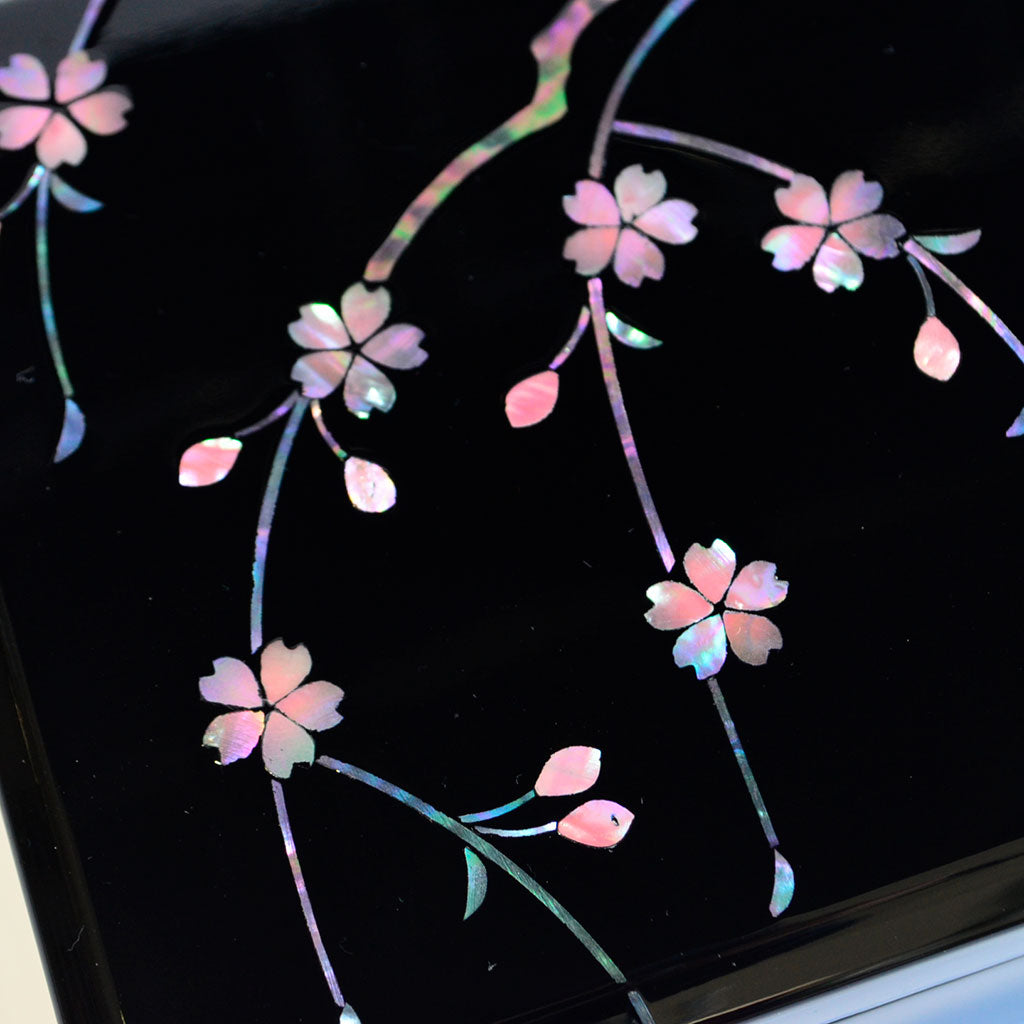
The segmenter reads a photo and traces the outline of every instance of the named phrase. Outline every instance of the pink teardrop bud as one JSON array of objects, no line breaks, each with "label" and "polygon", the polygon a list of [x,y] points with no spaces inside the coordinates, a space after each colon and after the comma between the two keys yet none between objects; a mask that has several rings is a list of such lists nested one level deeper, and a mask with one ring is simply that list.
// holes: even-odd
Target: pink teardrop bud
[{"label": "pink teardrop bud", "polygon": [[560,750],[551,755],[543,767],[536,781],[534,789],[538,796],[561,796],[577,794],[589,789],[596,781],[600,772],[601,751],[596,748],[584,746],[571,746]]},{"label": "pink teardrop bud", "polygon": [[627,833],[634,819],[633,813],[619,804],[609,800],[591,800],[577,807],[558,823],[557,831],[560,835],[577,843],[600,848],[608,848],[617,844]]},{"label": "pink teardrop bud", "polygon": [[344,474],[348,495],[352,503],[356,508],[366,512],[379,513],[389,509],[396,503],[396,487],[386,470],[378,464],[355,457],[349,457],[345,463]]},{"label": "pink teardrop bud", "polygon": [[921,371],[937,380],[946,381],[952,377],[960,362],[960,350],[957,340],[947,327],[935,316],[928,316],[921,326],[914,345],[914,356],[916,364]]},{"label": "pink teardrop bud", "polygon": [[201,441],[189,447],[182,455],[179,466],[179,485],[189,487],[198,487],[213,484],[225,478],[233,467],[242,447],[242,441],[229,437],[220,437]]},{"label": "pink teardrop bud", "polygon": [[557,372],[549,369],[529,377],[515,385],[506,395],[505,410],[509,423],[515,428],[531,426],[543,420],[553,411],[558,397],[559,379]]}]

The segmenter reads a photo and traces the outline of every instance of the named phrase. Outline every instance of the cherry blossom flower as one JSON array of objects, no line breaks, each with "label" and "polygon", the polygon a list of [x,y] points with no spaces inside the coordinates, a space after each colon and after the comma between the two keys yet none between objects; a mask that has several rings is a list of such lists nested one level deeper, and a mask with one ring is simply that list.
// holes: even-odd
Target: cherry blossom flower
[{"label": "cherry blossom flower", "polygon": [[376,364],[395,369],[410,369],[420,366],[429,355],[418,346],[424,337],[422,330],[408,324],[396,324],[381,330],[392,308],[390,295],[384,286],[369,291],[362,283],[355,283],[341,297],[341,315],[330,305],[317,302],[300,307],[300,319],[289,324],[288,333],[298,345],[314,351],[299,358],[293,366],[291,378],[301,384],[304,396],[313,399],[325,398],[343,384],[345,406],[357,417],[367,419],[372,409],[388,412],[396,400],[395,386]]},{"label": "cherry blossom flower", "polygon": [[262,738],[262,756],[267,771],[276,778],[288,779],[296,763],[312,764],[315,750],[309,731],[321,731],[334,727],[343,720],[335,708],[345,695],[339,687],[324,681],[303,682],[309,674],[312,664],[308,650],[303,644],[289,649],[282,640],[275,640],[262,650],[259,684],[250,668],[242,661],[229,657],[215,659],[213,674],[199,679],[200,692],[205,700],[239,709],[214,717],[203,736],[203,745],[219,749],[221,765],[248,757]]},{"label": "cherry blossom flower", "polygon": [[51,99],[51,86],[45,67],[36,57],[21,53],[12,55],[7,66],[0,69],[0,93],[11,99],[33,101],[8,107],[0,112],[0,149],[17,150],[35,142],[38,161],[51,170],[64,163],[75,165],[82,163],[87,151],[87,143],[78,125],[98,135],[114,135],[126,127],[125,115],[133,106],[126,93],[117,89],[96,91],[106,78],[107,66],[104,60],[91,58],[86,51],[78,51],[64,58],[58,65]]},{"label": "cherry blossom flower", "polygon": [[680,199],[664,199],[668,184],[661,171],[645,172],[640,164],[634,164],[624,169],[614,181],[614,195],[600,182],[589,179],[577,181],[574,195],[563,197],[563,206],[570,219],[585,227],[568,237],[563,250],[564,258],[575,261],[577,273],[589,277],[597,275],[614,259],[614,271],[622,282],[637,288],[646,277],[660,281],[664,273],[664,257],[651,238],[670,244],[687,244],[696,237],[697,230],[692,221],[698,210],[691,203]]},{"label": "cherry blossom flower", "polygon": [[865,181],[862,170],[845,171],[837,177],[827,199],[823,186],[811,177],[797,174],[790,185],[775,191],[776,204],[781,212],[799,223],[772,228],[762,239],[761,248],[773,254],[773,267],[785,271],[800,269],[814,256],[813,276],[818,288],[831,293],[840,286],[848,290],[856,290],[863,281],[863,266],[858,253],[876,259],[892,258],[899,254],[898,238],[905,234],[904,225],[892,215],[875,213],[882,201],[884,191],[878,182]]},{"label": "cherry blossom flower", "polygon": [[[782,636],[776,626],[762,616],[748,613],[773,608],[784,600],[788,591],[788,583],[776,579],[776,564],[762,561],[751,562],[733,578],[736,567],[735,552],[723,541],[717,538],[709,549],[694,543],[683,556],[686,575],[696,589],[673,581],[664,581],[649,588],[645,595],[655,604],[644,616],[653,627],[663,630],[683,629],[672,650],[678,667],[693,666],[700,680],[717,674],[726,660],[727,644],[739,659],[751,665],[764,665],[771,650],[782,649]],[[723,596],[725,610],[712,615]]]}]

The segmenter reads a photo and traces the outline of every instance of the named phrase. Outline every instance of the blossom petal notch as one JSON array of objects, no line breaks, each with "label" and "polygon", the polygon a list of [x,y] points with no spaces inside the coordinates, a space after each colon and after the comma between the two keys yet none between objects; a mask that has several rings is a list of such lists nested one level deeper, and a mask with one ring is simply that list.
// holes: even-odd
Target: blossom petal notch
[{"label": "blossom petal notch", "polygon": [[599,777],[601,766],[601,750],[586,746],[572,746],[561,749],[550,756],[538,776],[534,786],[534,792],[541,797],[574,795],[585,791],[593,786]]},{"label": "blossom petal notch", "polygon": [[554,409],[557,402],[559,391],[559,376],[556,371],[548,369],[524,379],[510,389],[505,398],[505,413],[509,423],[514,428],[533,426],[548,417]]},{"label": "blossom petal notch", "polygon": [[563,257],[575,263],[577,273],[589,277],[599,274],[612,262],[616,274],[622,282],[636,288],[647,278],[660,280],[664,273],[664,258],[655,241],[676,245],[687,244],[697,236],[697,228],[692,224],[698,210],[692,204],[682,199],[664,199],[668,184],[661,171],[646,172],[639,163],[623,169],[614,181],[614,194],[600,182],[589,179],[578,181],[573,194],[563,197],[563,208],[571,220],[583,227],[568,238],[563,249]]},{"label": "blossom petal notch", "polygon": [[673,646],[673,658],[680,668],[693,667],[699,680],[710,679],[718,674],[725,662],[730,648],[740,660],[752,665],[765,665],[770,652],[782,648],[782,634],[767,618],[755,613],[777,607],[788,595],[788,583],[777,578],[775,562],[753,561],[736,573],[736,555],[722,539],[716,539],[709,548],[693,543],[683,557],[684,570],[692,586],[668,580],[652,585],[645,594],[653,606],[644,614],[648,623],[658,630],[682,630]]},{"label": "blossom petal notch", "polygon": [[558,834],[577,843],[598,848],[612,848],[625,837],[634,820],[634,814],[621,805],[613,801],[597,799],[581,804],[558,822],[557,829]]},{"label": "blossom petal notch", "polygon": [[959,366],[961,355],[959,345],[954,335],[935,315],[926,318],[919,331],[914,344],[914,361],[921,371],[934,379],[941,381],[949,381]]},{"label": "blossom petal notch", "polygon": [[179,465],[179,485],[186,487],[198,487],[211,485],[224,479],[234,466],[242,447],[242,441],[231,437],[219,437],[204,440],[190,446],[181,457]]},{"label": "blossom petal notch", "polygon": [[236,709],[213,719],[203,735],[203,745],[218,748],[221,765],[248,757],[261,744],[264,767],[275,778],[287,780],[296,764],[311,764],[315,755],[315,744],[310,732],[321,732],[334,727],[343,720],[336,708],[345,695],[339,687],[324,681],[305,682],[313,664],[304,644],[290,649],[280,640],[275,640],[262,650],[259,682],[247,663],[231,657],[215,659],[213,673],[199,680],[200,695],[208,702],[223,704]]},{"label": "blossom petal notch", "polygon": [[369,290],[361,281],[347,288],[340,300],[340,313],[327,303],[310,303],[299,308],[300,318],[287,326],[293,342],[310,351],[295,362],[290,377],[301,385],[303,396],[312,399],[324,399],[341,387],[345,405],[353,415],[365,419],[374,411],[387,412],[394,406],[397,395],[394,385],[381,368],[407,370],[420,366],[429,356],[420,346],[425,335],[419,328],[403,323],[383,327],[391,311],[391,295],[384,286]]},{"label": "blossom petal notch", "polygon": [[481,906],[486,896],[487,891],[488,879],[486,868],[483,862],[475,852],[467,847],[464,849],[467,871],[467,895],[463,920],[468,920]]},{"label": "blossom petal notch", "polygon": [[839,288],[852,291],[860,287],[864,277],[861,255],[876,259],[894,258],[900,251],[898,239],[907,233],[902,223],[893,216],[876,212],[883,200],[883,188],[878,182],[866,181],[861,170],[842,172],[835,180],[827,198],[822,184],[807,175],[795,174],[789,185],[775,190],[775,200],[779,211],[797,223],[771,229],[762,239],[761,248],[773,255],[772,266],[783,271],[800,269],[813,259],[812,277],[822,291],[833,292]]}]

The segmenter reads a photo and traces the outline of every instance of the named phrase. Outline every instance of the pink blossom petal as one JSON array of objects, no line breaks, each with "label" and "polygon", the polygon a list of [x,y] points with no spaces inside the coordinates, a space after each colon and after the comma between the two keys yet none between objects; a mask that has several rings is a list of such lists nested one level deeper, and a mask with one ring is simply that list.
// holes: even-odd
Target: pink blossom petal
[{"label": "pink blossom petal", "polygon": [[784,225],[770,230],[761,241],[761,249],[773,254],[772,266],[783,271],[788,271],[802,268],[814,255],[825,236],[825,228],[801,225]]},{"label": "pink blossom petal", "polygon": [[391,305],[390,293],[382,286],[369,291],[361,282],[349,287],[341,297],[341,310],[343,319],[355,342],[362,343],[382,327],[390,313]]},{"label": "pink blossom petal", "polygon": [[263,702],[255,676],[247,665],[238,659],[230,657],[214,659],[214,674],[200,678],[199,683],[201,694],[204,700],[233,707],[254,709],[261,707]]},{"label": "pink blossom petal", "polygon": [[510,389],[505,398],[505,412],[511,427],[518,428],[531,426],[545,419],[553,410],[557,401],[559,390],[559,378],[558,373],[549,369],[533,375],[521,381]]},{"label": "pink blossom petal", "polygon": [[813,277],[819,288],[830,293],[840,286],[850,291],[858,289],[863,281],[863,266],[859,257],[838,234],[832,232],[819,250],[813,266]]},{"label": "pink blossom petal", "polygon": [[961,357],[959,345],[955,337],[947,327],[935,316],[930,316],[924,321],[915,340],[914,351],[915,363],[921,371],[937,380],[946,381],[950,379],[958,367]]},{"label": "pink blossom petal", "polygon": [[234,438],[220,437],[201,441],[189,447],[182,455],[179,465],[179,485],[189,487],[197,487],[210,485],[218,482],[226,477],[234,465],[242,448],[242,442]]},{"label": "pink blossom petal", "polygon": [[621,222],[618,206],[612,193],[601,183],[589,179],[576,182],[575,195],[563,197],[563,208],[570,219],[579,224],[587,226],[619,226]]},{"label": "pink blossom petal", "polygon": [[53,114],[41,133],[37,142],[36,149],[39,161],[49,169],[53,169],[64,163],[79,165],[87,153],[86,141],[80,130],[66,117],[58,112]]},{"label": "pink blossom petal", "polygon": [[839,232],[843,238],[862,254],[877,259],[892,258],[898,255],[901,250],[896,240],[906,233],[904,225],[896,218],[887,214],[874,214],[841,225]]},{"label": "pink blossom petal", "polygon": [[352,413],[361,418],[366,418],[373,408],[385,413],[392,408],[396,399],[396,392],[394,386],[385,374],[370,362],[359,355],[353,359],[352,367],[345,380],[344,391],[345,404]]},{"label": "pink blossom petal", "polygon": [[277,703],[276,708],[294,721],[309,730],[320,731],[334,727],[342,721],[342,717],[336,710],[338,703],[344,698],[344,692],[338,687],[328,682],[315,681],[300,686]]},{"label": "pink blossom petal", "polygon": [[666,630],[682,629],[708,616],[713,610],[713,606],[696,591],[685,585],[672,581],[664,581],[650,587],[646,592],[646,597],[654,603],[654,607],[644,614],[648,623],[657,629]]},{"label": "pink blossom petal", "polygon": [[381,513],[393,507],[396,501],[396,488],[392,479],[385,469],[376,463],[355,457],[349,457],[345,463],[344,476],[349,499],[356,508],[362,511],[372,513]]},{"label": "pink blossom petal", "polygon": [[280,779],[290,778],[295,763],[312,764],[315,752],[315,746],[311,737],[304,729],[279,712],[273,711],[268,715],[263,737],[262,749],[264,764],[268,772],[273,776]]},{"label": "pink blossom petal", "polygon": [[616,274],[622,282],[633,287],[639,287],[645,277],[660,281],[663,276],[665,267],[663,254],[651,240],[631,228],[623,228],[615,249],[614,266]]},{"label": "pink blossom petal", "polygon": [[619,234],[619,229],[615,227],[592,227],[575,232],[566,241],[563,248],[563,257],[576,263],[576,272],[585,276],[592,276],[601,272],[610,262]]},{"label": "pink blossom petal", "polygon": [[654,238],[670,244],[685,244],[691,242],[697,235],[697,229],[693,224],[693,220],[697,213],[697,208],[686,200],[670,199],[658,204],[635,219],[635,226]]},{"label": "pink blossom petal", "polygon": [[264,713],[256,711],[235,711],[215,717],[210,723],[203,737],[203,745],[218,748],[220,764],[225,765],[249,756],[259,740],[264,728]]},{"label": "pink blossom petal", "polygon": [[75,101],[69,105],[68,110],[77,121],[89,130],[98,135],[107,136],[116,134],[128,126],[124,115],[131,110],[133,105],[129,97],[120,91],[106,90]]},{"label": "pink blossom petal", "polygon": [[618,803],[607,800],[591,800],[576,808],[558,823],[558,834],[575,842],[594,847],[607,848],[614,846],[626,835],[634,819],[633,813]]},{"label": "pink blossom petal", "polygon": [[830,193],[829,205],[832,223],[837,224],[872,213],[880,206],[883,196],[883,189],[879,182],[865,181],[863,171],[852,170],[841,173],[835,180]]},{"label": "pink blossom petal", "polygon": [[534,791],[540,797],[573,795],[583,792],[593,786],[600,774],[601,760],[601,750],[586,746],[571,746],[560,750],[551,755],[544,765],[534,785]]},{"label": "pink blossom petal", "polygon": [[789,186],[775,190],[775,198],[778,209],[787,217],[806,224],[825,226],[829,223],[829,206],[823,186],[810,176],[796,174]]},{"label": "pink blossom petal", "polygon": [[339,350],[349,347],[350,340],[340,316],[330,305],[322,303],[313,303],[300,306],[300,319],[292,322],[288,325],[288,333],[295,342],[304,348],[316,350]]},{"label": "pink blossom petal", "polygon": [[34,100],[44,101],[50,99],[50,88],[49,77],[43,64],[35,57],[29,54],[19,53],[11,55],[8,65],[0,69],[0,92],[13,99]]},{"label": "pink blossom petal", "polygon": [[782,636],[776,626],[763,616],[744,613],[727,611],[723,616],[729,643],[735,655],[741,660],[750,665],[762,665],[766,663],[770,651],[782,649]]},{"label": "pink blossom petal", "polygon": [[296,689],[308,675],[311,669],[311,657],[305,645],[300,644],[290,649],[280,638],[266,646],[262,652],[260,678],[265,696],[271,704],[275,704],[286,695]]},{"label": "pink blossom petal", "polygon": [[366,357],[384,366],[397,369],[410,369],[420,366],[428,357],[428,353],[420,348],[419,343],[424,339],[424,332],[415,326],[404,324],[396,324],[373,336],[363,347],[362,352]]},{"label": "pink blossom petal", "polygon": [[309,398],[323,398],[331,394],[343,380],[352,360],[352,353],[341,351],[324,351],[310,354],[299,358],[293,366],[291,373],[291,379],[301,384],[303,395]]},{"label": "pink blossom petal", "polygon": [[0,111],[0,149],[9,150],[16,150],[27,146],[37,138],[51,117],[52,112],[49,108],[43,107],[17,105]]},{"label": "pink blossom petal", "polygon": [[617,177],[614,184],[614,191],[623,220],[630,221],[649,210],[661,201],[665,195],[667,189],[666,176],[659,170],[646,173],[639,163],[624,169]]},{"label": "pink blossom petal", "polygon": [[710,548],[694,543],[684,554],[684,568],[688,577],[706,599],[713,604],[721,600],[735,572],[736,560],[734,551],[722,539],[715,539]]},{"label": "pink blossom petal", "polygon": [[725,598],[726,606],[733,609],[757,611],[775,607],[787,597],[789,583],[776,578],[777,564],[764,561],[753,561],[743,568],[736,577]]},{"label": "pink blossom petal", "polygon": [[717,674],[726,659],[726,638],[721,615],[715,615],[692,626],[679,636],[673,648],[674,662],[681,668],[691,666],[695,668],[697,679],[702,680]]},{"label": "pink blossom petal", "polygon": [[61,60],[57,67],[54,97],[59,104],[67,104],[97,89],[105,80],[107,72],[106,62],[101,59],[92,59],[86,51],[77,51]]}]

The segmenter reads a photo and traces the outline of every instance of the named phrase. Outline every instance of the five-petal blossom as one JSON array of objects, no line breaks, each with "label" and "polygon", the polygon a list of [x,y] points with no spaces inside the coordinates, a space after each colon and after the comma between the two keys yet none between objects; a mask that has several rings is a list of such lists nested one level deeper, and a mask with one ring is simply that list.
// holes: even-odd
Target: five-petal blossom
[{"label": "five-petal blossom", "polygon": [[0,94],[9,98],[32,102],[10,106],[0,112],[0,149],[17,150],[35,142],[38,161],[51,170],[64,163],[75,165],[82,163],[87,151],[87,144],[79,125],[98,135],[113,135],[127,127],[124,115],[133,107],[126,93],[117,89],[96,91],[106,78],[107,64],[101,59],[92,59],[86,51],[78,51],[64,58],[58,65],[51,99],[50,81],[44,66],[35,56],[21,53],[12,55],[7,66],[0,68]]},{"label": "five-petal blossom", "polygon": [[[644,616],[656,629],[669,630],[683,629],[672,650],[678,667],[694,666],[698,680],[717,675],[725,661],[727,652],[726,640],[739,659],[751,665],[764,665],[771,650],[782,649],[782,635],[766,617],[749,613],[773,608],[784,600],[788,591],[788,583],[776,579],[776,564],[762,561],[751,562],[733,578],[736,567],[735,552],[723,541],[717,538],[709,549],[694,543],[683,556],[686,574],[695,589],[673,581],[665,581],[654,585],[645,592],[654,605]],[[712,614],[724,595],[724,612]]]},{"label": "five-petal blossom", "polygon": [[250,668],[240,660],[230,657],[215,659],[213,674],[199,679],[200,691],[205,700],[239,709],[214,717],[203,736],[204,745],[218,748],[222,765],[250,756],[262,736],[262,754],[266,770],[276,778],[289,778],[295,763],[312,764],[315,750],[309,731],[322,731],[336,726],[342,719],[335,709],[345,694],[339,687],[324,681],[303,682],[313,666],[308,650],[303,644],[289,649],[282,640],[275,640],[262,650],[259,684]]},{"label": "five-petal blossom", "polygon": [[906,233],[903,224],[892,215],[875,213],[883,200],[883,188],[878,182],[865,181],[862,170],[842,172],[834,181],[828,199],[821,184],[809,176],[796,174],[789,186],[775,190],[775,198],[779,211],[799,223],[773,228],[762,239],[761,248],[773,254],[773,267],[785,271],[800,269],[814,256],[813,276],[818,288],[831,293],[840,286],[848,290],[856,290],[863,281],[863,266],[858,253],[877,259],[892,258],[899,254],[898,238]]},{"label": "five-petal blossom", "polygon": [[577,273],[586,276],[596,276],[614,259],[614,271],[622,282],[637,288],[646,277],[660,281],[664,273],[664,257],[651,238],[671,244],[686,244],[696,237],[697,229],[692,222],[698,210],[691,203],[680,199],[664,199],[667,188],[665,176],[659,169],[648,173],[638,163],[624,169],[614,181],[614,195],[600,182],[589,179],[577,181],[574,195],[563,197],[563,206],[570,219],[585,227],[568,237],[563,250],[564,258],[575,261]]},{"label": "five-petal blossom", "polygon": [[420,366],[429,355],[418,346],[425,335],[420,329],[408,324],[395,324],[382,330],[391,308],[390,294],[383,286],[370,291],[361,283],[355,283],[341,297],[341,315],[330,305],[317,302],[300,307],[300,319],[288,325],[290,337],[303,348],[314,350],[298,359],[293,366],[291,378],[301,384],[305,397],[316,399],[327,397],[344,382],[343,396],[347,409],[364,420],[374,408],[387,413],[397,398],[394,385],[375,363],[394,369],[410,369]]}]

